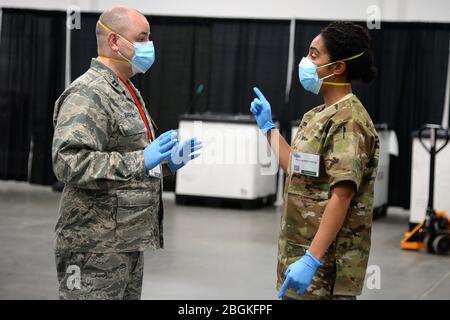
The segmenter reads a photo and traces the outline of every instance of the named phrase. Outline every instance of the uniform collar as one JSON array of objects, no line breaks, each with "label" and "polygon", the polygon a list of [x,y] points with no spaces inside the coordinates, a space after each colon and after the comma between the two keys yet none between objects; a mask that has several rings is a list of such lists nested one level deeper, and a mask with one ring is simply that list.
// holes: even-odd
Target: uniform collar
[{"label": "uniform collar", "polygon": [[320,112],[326,109],[328,109],[331,107],[335,107],[333,108],[338,109],[342,106],[342,102],[347,101],[345,100],[349,99],[355,95],[353,93],[349,93],[346,95],[338,101],[327,107],[325,104],[320,105],[318,108],[318,112]]},{"label": "uniform collar", "polygon": [[[141,105],[144,105],[142,97],[139,91],[134,85],[131,81],[127,80],[123,80],[124,81],[128,83],[133,90],[137,97]],[[129,90],[125,87],[126,89],[127,97],[129,96],[130,100],[131,98],[134,103],[134,101],[131,96]],[[122,81],[119,78],[119,80],[123,86],[124,85]]]},{"label": "uniform collar", "polygon": [[[133,97],[129,91],[116,74],[112,70],[95,58],[92,58],[90,68],[101,75],[102,75],[105,80],[118,92],[125,95],[130,101],[134,103]],[[139,92],[130,81],[127,81],[133,89],[141,104],[143,106],[143,101],[141,96]]]}]

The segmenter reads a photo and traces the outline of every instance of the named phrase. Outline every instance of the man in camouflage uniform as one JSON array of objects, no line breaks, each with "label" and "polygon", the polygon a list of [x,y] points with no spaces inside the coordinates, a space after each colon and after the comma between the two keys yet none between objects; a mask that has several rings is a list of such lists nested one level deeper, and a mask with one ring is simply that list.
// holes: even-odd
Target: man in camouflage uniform
[{"label": "man in camouflage uniform", "polygon": [[[135,74],[139,46],[137,41],[149,45],[150,27],[145,17],[133,9],[123,6],[115,6],[101,14],[96,31],[99,57],[92,60],[90,69],[68,87],[55,103],[54,120],[55,128],[52,151],[53,164],[56,177],[65,184],[59,210],[60,216],[56,226],[56,263],[59,286],[59,298],[64,299],[140,299],[143,276],[143,250],[163,248],[163,233],[162,176],[172,174],[196,156],[192,152],[199,149],[197,141],[193,138],[177,143],[175,130],[171,130],[155,138],[155,130],[140,93],[128,79]],[[182,156],[181,162],[173,161],[175,156]],[[152,63],[147,63],[147,70]],[[188,145],[191,149],[182,148]]]},{"label": "man in camouflage uniform", "polygon": [[280,290],[285,280],[287,267],[306,254],[318,230],[322,216],[329,202],[331,189],[339,183],[349,181],[354,184],[355,192],[343,225],[334,241],[327,251],[310,285],[304,294],[300,295],[293,289],[287,289],[284,294],[284,299],[333,299],[352,298],[361,294],[369,255],[371,232],[374,184],[376,177],[379,154],[379,142],[377,134],[369,115],[355,95],[349,94],[338,102],[327,107],[322,105],[313,109],[304,115],[292,145],[292,152],[299,151],[310,154],[321,155],[319,177],[313,177],[291,172],[291,158],[289,162],[281,221],[281,231],[279,239],[278,270],[277,290]]}]

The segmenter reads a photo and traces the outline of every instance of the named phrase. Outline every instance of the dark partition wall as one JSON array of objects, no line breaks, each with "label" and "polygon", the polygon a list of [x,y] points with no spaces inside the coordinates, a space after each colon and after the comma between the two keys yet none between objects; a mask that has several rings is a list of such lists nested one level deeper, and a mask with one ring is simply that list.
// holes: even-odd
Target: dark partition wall
[{"label": "dark partition wall", "polygon": [[425,123],[441,123],[443,114],[444,104],[449,53],[449,34],[450,29],[448,25],[410,23],[406,24],[394,23],[382,23],[382,29],[373,31],[373,40],[376,62],[379,72],[377,80],[369,86],[355,86],[355,91],[361,99],[376,122],[381,123],[387,123],[397,134],[399,142],[399,157],[391,157],[390,169],[389,204],[409,208],[410,201],[410,186],[411,174],[412,132],[418,129]]},{"label": "dark partition wall", "polygon": [[213,23],[212,32],[211,82],[209,95],[210,103],[209,110],[221,113],[249,113],[250,103],[255,97],[252,87],[257,86],[271,102],[273,113],[278,116],[283,108],[285,91],[289,40],[289,22],[283,21],[226,20],[221,20]]},{"label": "dark partition wall", "polygon": [[10,9],[3,9],[0,50],[0,178],[18,180],[47,185],[52,183],[56,180],[53,174],[51,159],[51,144],[53,133],[52,116],[54,103],[64,88],[65,66],[65,37],[66,33],[65,18],[65,13],[60,12]]},{"label": "dark partition wall", "polygon": [[[303,90],[299,83],[297,64],[307,52],[310,42],[328,22],[324,21],[296,21],[294,66],[288,103],[284,102],[289,52],[289,21],[236,19],[216,19],[148,16],[156,52],[156,62],[147,74],[135,76],[132,80],[141,91],[151,114],[159,128],[158,133],[177,126],[178,116],[186,111],[193,112],[247,113],[253,96],[252,87],[257,85],[270,101],[275,115],[280,121],[282,131],[289,137],[291,121],[301,118],[306,111],[323,102],[320,98]],[[54,102],[63,89],[64,80],[65,14],[61,12],[3,9],[0,55],[0,106],[0,179],[29,180],[46,185],[54,180],[49,156],[52,136],[51,116]],[[379,73],[377,80],[368,85],[354,84],[354,91],[363,102],[376,123],[386,123],[397,132],[401,156],[391,158],[390,205],[409,206],[411,158],[411,133],[427,122],[441,123],[443,110],[449,52],[449,24],[403,23],[390,23],[384,22],[379,30],[371,30],[375,60]],[[71,76],[73,80],[88,69],[91,58],[96,57],[95,27],[99,13],[81,13],[81,29],[71,31]],[[33,158],[29,158],[30,145],[33,145]],[[32,172],[28,178],[29,164]]]},{"label": "dark partition wall", "polygon": [[[140,89],[147,103],[147,107],[161,131],[177,126],[178,115],[188,110],[192,112],[201,112],[248,113],[250,101],[253,97],[252,86],[257,85],[270,97],[275,113],[280,113],[283,105],[286,77],[289,37],[289,22],[284,21],[186,18],[148,16],[151,28],[151,36],[156,49],[156,61],[147,74],[134,76],[132,80]],[[96,56],[95,33],[95,25],[98,19],[98,14],[82,13],[81,30],[73,30],[71,36],[72,80],[87,70],[91,58]],[[195,93],[199,86],[203,86],[203,92],[195,99]]]}]

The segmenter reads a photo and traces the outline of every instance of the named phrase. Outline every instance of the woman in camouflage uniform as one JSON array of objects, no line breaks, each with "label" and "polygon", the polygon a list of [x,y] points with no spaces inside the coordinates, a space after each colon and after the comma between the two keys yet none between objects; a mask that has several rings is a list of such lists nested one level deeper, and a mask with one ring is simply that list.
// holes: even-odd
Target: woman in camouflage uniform
[{"label": "woman in camouflage uniform", "polygon": [[379,140],[371,118],[360,101],[352,92],[351,82],[356,81],[367,83],[375,78],[376,70],[373,65],[369,34],[365,28],[351,22],[333,22],[312,40],[307,57],[303,58],[299,65],[299,80],[304,89],[323,96],[324,104],[312,109],[304,115],[291,147],[282,137],[272,121],[270,104],[258,89],[254,88],[257,98],[251,103],[251,112],[277,155],[281,166],[287,174],[284,194],[279,241],[277,290],[279,297],[285,299],[355,299],[362,291],[369,254],[372,218],[373,195],[379,156]]}]

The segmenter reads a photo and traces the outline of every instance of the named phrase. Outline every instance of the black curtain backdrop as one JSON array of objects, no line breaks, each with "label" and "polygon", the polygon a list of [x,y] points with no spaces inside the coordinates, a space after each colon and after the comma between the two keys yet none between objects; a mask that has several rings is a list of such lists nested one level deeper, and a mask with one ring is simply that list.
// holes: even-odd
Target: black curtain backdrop
[{"label": "black curtain backdrop", "polygon": [[[145,75],[137,75],[131,79],[140,91],[146,103],[146,107],[157,126],[157,136],[165,131],[178,126],[178,116],[190,108],[192,112],[201,112],[208,109],[208,96],[210,81],[210,69],[212,20],[208,19],[181,18],[171,17],[147,16],[151,30],[151,39],[154,43],[156,51],[156,59],[154,64]],[[89,68],[90,59],[97,56],[95,32],[95,27],[99,17],[98,13],[82,13],[81,18],[81,30],[71,30],[71,76],[74,80]],[[165,190],[174,190],[174,178],[168,178],[164,184]],[[201,84],[204,88],[202,93],[194,101],[195,91]]]},{"label": "black curtain backdrop", "polygon": [[[61,12],[13,9],[3,8],[2,13],[2,22],[0,51],[0,178],[27,181],[38,184],[47,185],[54,183],[56,179],[53,174],[51,159],[51,146],[53,133],[52,116],[55,101],[64,88],[65,62],[65,13]],[[32,161],[28,163],[31,150]],[[29,164],[31,171],[28,175]]]},{"label": "black curtain backdrop", "polygon": [[[289,37],[289,22],[272,20],[216,19],[148,16],[156,49],[156,62],[147,74],[135,76],[132,80],[141,91],[150,113],[158,127],[158,134],[178,125],[178,116],[190,108],[190,112],[241,113],[247,114],[253,97],[252,86],[258,86],[270,101],[275,115],[281,122],[281,129],[289,140],[291,121],[300,119],[306,111],[323,102],[320,98],[303,90],[298,81],[298,62],[307,52],[310,42],[329,22],[323,21],[297,21],[295,37],[295,63],[288,103],[284,103]],[[0,107],[0,179],[30,180],[35,183],[50,184],[55,180],[51,168],[50,153],[53,130],[51,123],[54,101],[63,90],[64,78],[65,12],[55,12],[13,9],[3,9],[2,30],[0,48]],[[408,208],[410,199],[411,133],[425,123],[441,123],[445,93],[450,24],[400,23],[384,22],[380,30],[371,30],[375,60],[379,73],[378,79],[369,85],[354,84],[354,90],[368,110],[375,123],[386,123],[395,130],[399,138],[400,156],[391,158],[390,195],[389,204]],[[73,80],[88,69],[91,58],[96,57],[95,26],[99,13],[82,13],[80,30],[71,30],[71,76]],[[195,90],[201,84],[205,90],[192,106]],[[33,145],[31,175],[27,177],[30,145]],[[169,181],[166,189],[173,190],[173,183]]]},{"label": "black curtain backdrop", "polygon": [[[141,90],[151,116],[153,117],[158,127],[158,134],[178,126],[178,116],[188,109],[192,112],[201,112],[206,110],[208,106],[208,95],[211,85],[209,76],[210,72],[211,46],[211,20],[207,19],[179,18],[151,17],[147,18],[150,22],[152,37],[156,50],[156,61],[147,74],[135,76],[132,80]],[[205,89],[197,98],[194,105],[193,102],[196,90],[201,85]]]},{"label": "black curtain backdrop", "polygon": [[[211,20],[205,19],[158,17],[147,16],[151,26],[151,38],[154,42],[156,53],[156,59],[154,64],[148,72],[144,75],[139,74],[131,79],[141,92],[151,116],[158,127],[157,135],[178,125],[178,115],[183,113],[189,108],[194,97],[194,93],[199,85],[203,85],[204,91],[198,97],[192,110],[197,112],[206,110],[208,105],[209,78],[210,70]],[[97,56],[97,51],[95,33],[95,27],[100,15],[95,13],[83,13],[81,17],[81,30],[71,30],[71,76],[73,80],[88,70],[91,59]]]},{"label": "black curtain backdrop", "polygon": [[[355,84],[352,89],[366,107],[375,123],[385,123],[397,133],[399,144],[399,157],[391,157],[389,185],[389,205],[409,208],[410,202],[412,132],[420,128],[423,124],[430,123],[440,124],[442,119],[445,95],[449,49],[450,26],[446,24],[404,23],[386,23],[381,24],[381,29],[371,30],[372,42],[376,65],[379,73],[377,79],[369,85]],[[291,91],[290,101],[283,119],[300,119],[306,111],[323,102],[319,97],[303,90],[298,81],[297,66],[293,75],[294,79]],[[328,22],[297,21],[295,44],[295,62],[307,54],[309,45],[313,39]]]},{"label": "black curtain backdrop", "polygon": [[329,22],[324,21],[296,21],[294,51],[294,65],[292,77],[292,83],[289,98],[289,103],[285,105],[281,117],[285,130],[285,134],[290,142],[291,134],[291,120],[300,120],[305,113],[314,107],[323,103],[323,99],[319,96],[311,93],[303,89],[299,81],[298,70],[298,65],[303,56],[307,56],[311,41],[312,41]]},{"label": "black curtain backdrop", "polygon": [[[146,102],[146,106],[158,127],[158,134],[178,126],[178,116],[188,109],[193,112],[249,113],[249,102],[253,99],[252,85],[257,85],[270,98],[276,112],[281,109],[285,89],[289,34],[289,22],[219,19],[183,18],[152,16],[147,16],[150,23],[151,34],[156,50],[156,61],[150,70],[144,75],[138,75],[132,78],[133,83],[139,88]],[[81,29],[71,31],[71,62],[72,80],[88,70],[90,58],[97,56],[95,38],[95,27],[99,14],[85,13],[81,15]],[[165,190],[174,190],[174,179],[166,179]],[[195,92],[200,84],[205,90],[195,99]]]},{"label": "black curtain backdrop", "polygon": [[[253,99],[252,86],[257,85],[271,100],[275,114],[281,113],[285,88],[289,37],[289,22],[281,21],[186,18],[147,16],[151,27],[151,36],[156,49],[156,61],[150,70],[144,75],[138,75],[132,78],[133,83],[140,89],[149,111],[158,126],[160,133],[178,125],[178,116],[188,109],[193,112],[249,113],[249,102]],[[81,29],[71,31],[71,76],[73,80],[88,70],[91,57],[97,56],[95,38],[95,26],[100,14],[92,13],[83,13],[81,17]],[[204,90],[192,106],[196,89],[203,84]]]},{"label": "black curtain backdrop", "polygon": [[252,88],[257,85],[271,103],[273,112],[279,119],[284,102],[289,40],[289,22],[285,21],[237,20],[219,20],[214,22],[212,29],[212,50],[209,101],[209,111],[220,113],[249,114],[250,103],[255,97]]},{"label": "black curtain backdrop", "polygon": [[[397,133],[399,144],[399,157],[391,157],[390,167],[389,205],[409,208],[410,200],[412,133],[426,123],[441,123],[442,119],[445,95],[448,60],[449,56],[449,44],[450,26],[446,24],[404,23],[386,23],[381,24],[381,29],[371,30],[372,42],[376,65],[379,71],[378,78],[370,85],[358,84],[353,85],[354,92],[360,99],[366,107],[375,123],[385,123]],[[317,96],[307,92],[300,86],[296,67],[293,75],[294,79],[287,114],[282,118],[289,119],[299,119],[307,110],[324,102]],[[303,56],[307,55],[309,45],[312,40],[327,23],[304,21],[297,21],[295,44],[295,60],[297,64]]]},{"label": "black curtain backdrop", "polygon": [[[208,94],[211,85],[209,77],[210,69],[211,20],[207,19],[150,17],[146,17],[150,20],[152,37],[156,50],[156,60],[149,72],[144,75],[134,76],[133,81],[141,91],[147,107],[157,126],[157,135],[170,129],[178,127],[178,116],[190,108],[190,112],[198,112],[206,110],[208,105]],[[175,191],[175,177],[169,177],[164,180],[164,190]],[[194,101],[195,91],[199,86],[203,86],[203,91]]]},{"label": "black curtain backdrop", "polygon": [[381,30],[372,31],[376,61],[379,71],[378,79],[369,87],[355,86],[355,91],[361,98],[376,122],[381,123],[387,123],[397,134],[399,145],[399,156],[390,158],[389,204],[409,208],[410,204],[410,193],[412,149],[412,133],[426,123],[441,124],[445,100],[446,83],[449,54],[450,25],[414,23],[383,23]]},{"label": "black curtain backdrop", "polygon": [[97,19],[98,21],[99,14],[95,13],[85,13],[81,12],[80,29],[72,29],[70,33],[71,40],[70,53],[71,59],[70,63],[71,79],[73,81],[87,71],[90,67],[91,59],[97,56],[96,34],[95,34]]}]

